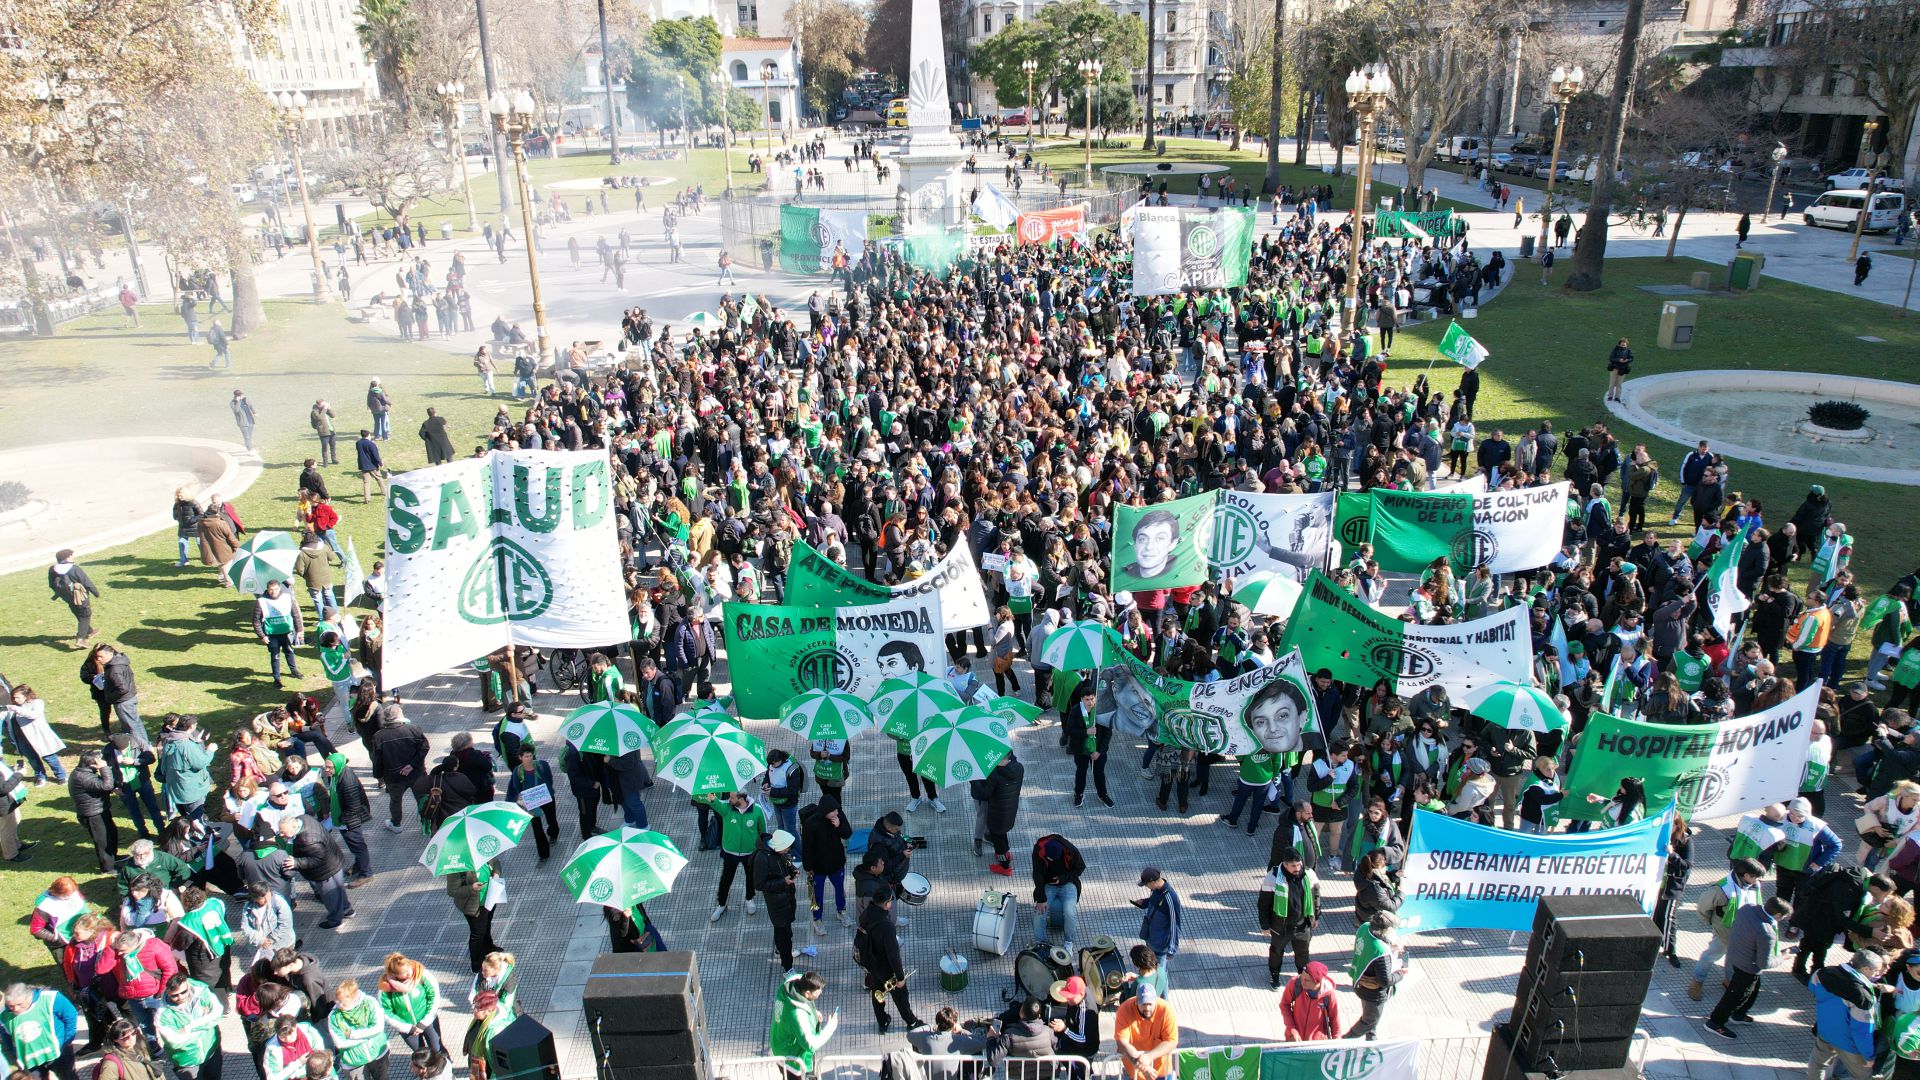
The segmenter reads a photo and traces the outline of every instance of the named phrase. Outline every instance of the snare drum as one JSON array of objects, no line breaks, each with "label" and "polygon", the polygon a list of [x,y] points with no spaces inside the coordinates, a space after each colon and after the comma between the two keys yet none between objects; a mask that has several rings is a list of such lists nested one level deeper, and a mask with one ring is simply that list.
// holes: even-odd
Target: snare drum
[{"label": "snare drum", "polygon": [[973,945],[982,951],[997,956],[1004,955],[1010,950],[1014,935],[1014,897],[1010,894],[985,889],[975,911],[972,927]]},{"label": "snare drum", "polygon": [[925,904],[930,894],[930,881],[925,875],[915,872],[909,872],[903,876],[900,882],[899,897],[906,904],[917,907]]},{"label": "snare drum", "polygon": [[1053,983],[1066,979],[1072,974],[1071,956],[1064,948],[1036,942],[1020,952],[1015,963],[1015,982],[1024,995],[1044,1002],[1049,1000]]}]

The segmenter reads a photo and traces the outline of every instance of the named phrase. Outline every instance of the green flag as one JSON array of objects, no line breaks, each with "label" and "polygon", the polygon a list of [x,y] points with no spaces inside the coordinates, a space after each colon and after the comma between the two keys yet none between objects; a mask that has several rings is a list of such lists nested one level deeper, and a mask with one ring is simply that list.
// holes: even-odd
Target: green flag
[{"label": "green flag", "polygon": [[1749,600],[1737,587],[1738,564],[1746,543],[1746,534],[1741,532],[1717,554],[1707,573],[1706,603],[1711,614],[1713,628],[1724,637],[1731,632],[1733,618],[1748,608]]},{"label": "green flag", "polygon": [[735,680],[736,706],[740,717],[760,719],[779,717],[781,706],[799,693],[814,689],[839,690],[862,697],[871,696],[885,679],[918,671],[939,675],[944,658],[938,595],[898,597],[881,603],[829,608],[727,602],[723,607],[723,624],[730,663],[736,671],[753,673],[751,678]]},{"label": "green flag", "polygon": [[1361,544],[1368,542],[1370,536],[1372,499],[1370,492],[1352,492],[1340,491],[1336,498],[1336,534],[1346,556],[1351,557]]},{"label": "green flag", "polygon": [[1315,570],[1288,621],[1276,655],[1298,648],[1309,673],[1324,668],[1337,680],[1370,686],[1377,680],[1386,680],[1391,691],[1404,697],[1437,683],[1456,696],[1498,682],[1526,683],[1531,680],[1526,607],[1517,605],[1467,623],[1430,626],[1404,622],[1374,609]]},{"label": "green flag", "polygon": [[1461,537],[1472,538],[1474,499],[1470,493],[1406,492],[1382,488],[1371,491],[1370,538],[1377,563],[1387,572],[1420,572],[1437,558],[1453,558]]},{"label": "green flag", "polygon": [[1210,492],[1148,507],[1119,506],[1115,509],[1114,523],[1111,586],[1114,591],[1167,589],[1205,583],[1211,570],[1209,562],[1216,497]]},{"label": "green flag", "polygon": [[1488,350],[1462,328],[1455,320],[1449,326],[1438,347],[1440,356],[1470,369],[1477,368],[1489,355]]}]

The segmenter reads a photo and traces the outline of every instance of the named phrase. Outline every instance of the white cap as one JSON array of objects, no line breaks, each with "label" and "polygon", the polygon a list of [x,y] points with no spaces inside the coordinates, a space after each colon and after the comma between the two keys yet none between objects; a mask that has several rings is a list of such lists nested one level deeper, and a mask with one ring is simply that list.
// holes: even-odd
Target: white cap
[{"label": "white cap", "polygon": [[785,830],[776,830],[770,837],[768,842],[771,849],[776,852],[784,852],[791,848],[795,842],[795,835]]}]

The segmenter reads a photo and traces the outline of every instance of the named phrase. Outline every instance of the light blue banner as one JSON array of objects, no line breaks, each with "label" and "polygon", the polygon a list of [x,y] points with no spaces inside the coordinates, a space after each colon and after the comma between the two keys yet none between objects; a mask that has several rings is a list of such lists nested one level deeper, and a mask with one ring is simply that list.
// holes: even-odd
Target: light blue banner
[{"label": "light blue banner", "polygon": [[1410,932],[1449,928],[1479,928],[1525,932],[1531,930],[1538,899],[1548,895],[1625,895],[1634,898],[1647,913],[1652,911],[1664,871],[1672,818],[1671,808],[1658,817],[1618,828],[1577,833],[1520,834],[1416,809],[1402,883],[1404,900],[1398,916]]}]

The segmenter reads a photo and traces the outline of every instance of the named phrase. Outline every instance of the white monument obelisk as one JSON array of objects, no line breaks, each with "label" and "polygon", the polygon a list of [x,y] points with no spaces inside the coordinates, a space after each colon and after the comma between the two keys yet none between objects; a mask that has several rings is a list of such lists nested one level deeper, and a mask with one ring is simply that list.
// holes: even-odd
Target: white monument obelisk
[{"label": "white monument obelisk", "polygon": [[962,168],[967,152],[951,130],[951,117],[939,0],[914,0],[911,17],[906,147],[898,156],[898,177],[913,222],[926,224],[955,221],[966,195]]}]

